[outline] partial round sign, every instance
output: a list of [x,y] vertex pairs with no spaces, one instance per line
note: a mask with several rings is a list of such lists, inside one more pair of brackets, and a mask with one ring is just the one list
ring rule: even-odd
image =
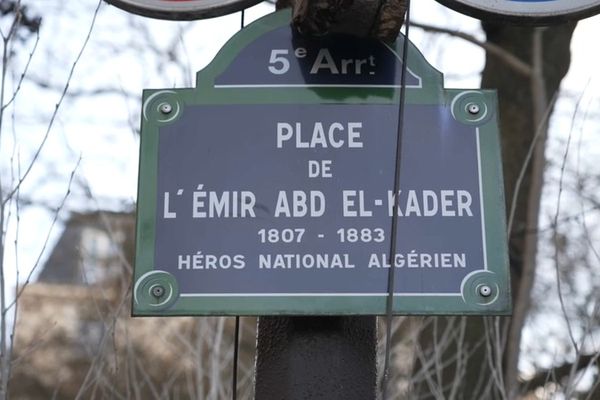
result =
[[129,12],[144,16],[161,19],[174,20],[190,20],[210,18],[224,15],[239,11],[254,5],[263,0],[105,0],[105,1]]
[[462,13],[483,19],[507,19],[542,23],[555,21],[577,19],[593,15],[600,12],[600,0],[436,0],[439,2]]

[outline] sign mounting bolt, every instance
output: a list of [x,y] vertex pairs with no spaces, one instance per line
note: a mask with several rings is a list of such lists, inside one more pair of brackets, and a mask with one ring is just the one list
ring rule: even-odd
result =
[[479,287],[479,294],[483,297],[487,297],[491,296],[492,292],[492,290],[490,286],[486,285],[483,285]]
[[157,299],[163,296],[165,292],[165,290],[163,286],[158,285],[153,287],[152,286],[151,293]]
[[472,115],[477,115],[480,111],[480,106],[474,103],[471,103],[467,105],[467,111]]
[[159,107],[160,112],[164,114],[169,114],[171,113],[173,108],[172,107],[170,104],[166,103],[162,103]]

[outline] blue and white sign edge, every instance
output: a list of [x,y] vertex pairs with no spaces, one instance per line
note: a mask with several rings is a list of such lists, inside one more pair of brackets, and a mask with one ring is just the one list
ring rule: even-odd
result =
[[542,23],[565,20],[576,20],[594,15],[600,12],[600,3],[596,0],[436,0],[439,2],[459,12],[483,19],[511,19],[526,22],[538,22]]

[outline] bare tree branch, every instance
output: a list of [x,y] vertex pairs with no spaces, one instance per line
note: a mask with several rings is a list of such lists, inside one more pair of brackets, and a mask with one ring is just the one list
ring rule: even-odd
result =
[[[15,186],[8,194],[5,198],[0,199],[3,205],[9,200],[20,187],[27,178],[32,169],[39,157],[46,143],[58,114],[58,112],[68,92],[70,83],[74,75],[77,66],[90,40],[100,8],[104,1],[99,0],[98,4],[93,15],[88,32],[80,49],[72,65],[64,87],[50,119],[45,133],[43,138],[35,152],[33,157],[23,175]],[[0,115],[1,117],[2,108],[0,108]]]
[[46,249],[50,240],[50,237],[55,225],[59,218],[59,215],[65,204],[71,192],[71,187],[75,175],[81,161],[81,157],[72,171],[68,182],[67,189],[58,207],[55,211],[51,225],[46,235],[44,242],[35,262],[26,279],[22,286],[18,290],[16,295],[12,302],[3,310],[3,313],[15,306],[24,291],[31,280],[33,275],[39,266]]
[[422,29],[425,31],[430,32],[446,34],[463,39],[486,50],[487,52],[496,56],[508,66],[512,68],[518,73],[527,77],[531,76],[533,73],[532,67],[511,53],[499,46],[491,42],[484,42],[469,34],[451,29],[425,24],[426,23],[411,22],[411,26]]
[[526,380],[520,382],[520,386],[527,391],[532,391],[539,387],[543,387],[549,383],[559,383],[570,375],[573,368],[578,371],[579,371],[589,368],[594,365],[600,366],[598,364],[598,360],[600,356],[600,352],[595,354],[581,355],[575,363],[571,362],[567,362],[559,366],[544,370],[540,370],[532,377]]

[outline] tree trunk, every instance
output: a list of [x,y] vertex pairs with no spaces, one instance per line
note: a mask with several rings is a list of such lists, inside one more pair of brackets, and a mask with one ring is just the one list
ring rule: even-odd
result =
[[[455,319],[435,318],[426,325],[420,338],[421,356],[417,359],[415,377],[418,381],[415,386],[416,398],[435,398],[437,393],[444,398],[473,399],[513,398],[517,391],[517,366],[522,327],[528,310],[535,269],[535,259],[537,240],[537,226],[544,166],[545,126],[543,116],[569,67],[570,61],[569,47],[575,23],[569,23],[546,28],[521,27],[492,24],[484,24],[488,42],[496,44],[532,66],[532,74],[528,76],[518,73],[497,57],[488,53],[481,87],[498,89],[501,137],[507,212],[509,212],[521,170],[539,125],[543,134],[538,138],[538,146],[524,175],[515,205],[515,214],[509,241],[510,264],[514,307],[513,319],[494,320],[474,317],[465,318],[459,324]],[[465,329],[463,338],[452,328],[452,324]],[[438,360],[434,365],[426,364],[431,359]],[[452,383],[460,378],[460,388]]]

